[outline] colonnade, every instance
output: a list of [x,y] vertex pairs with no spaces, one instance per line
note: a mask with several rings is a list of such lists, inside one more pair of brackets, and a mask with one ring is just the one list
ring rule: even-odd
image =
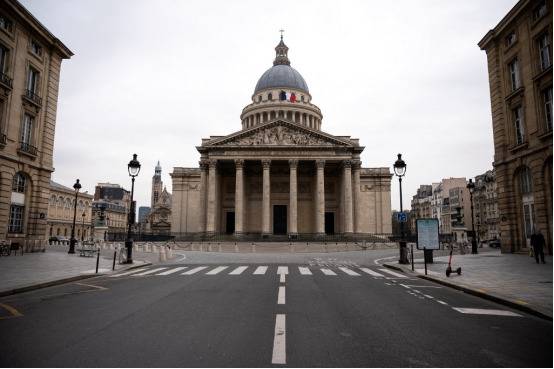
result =
[[243,129],[250,128],[270,121],[277,118],[282,118],[307,127],[312,129],[319,130],[321,129],[321,119],[315,115],[314,115],[293,110],[272,110],[262,112],[254,113],[243,118],[242,123]]
[[[341,164],[342,176],[342,188],[343,220],[343,232],[348,234],[361,232],[360,179],[361,162],[357,160],[342,160]],[[200,180],[201,190],[200,199],[201,203],[200,210],[200,226],[202,230],[209,234],[217,233],[216,229],[218,212],[217,160],[200,161],[201,176]],[[245,225],[245,190],[244,159],[235,159],[235,234],[240,235],[246,232]],[[325,160],[315,160],[316,171],[315,182],[315,233],[321,235],[325,234]],[[288,235],[293,236],[298,234],[298,159],[288,160],[290,176],[289,185]],[[262,159],[262,235],[272,235],[271,218],[271,159]]]

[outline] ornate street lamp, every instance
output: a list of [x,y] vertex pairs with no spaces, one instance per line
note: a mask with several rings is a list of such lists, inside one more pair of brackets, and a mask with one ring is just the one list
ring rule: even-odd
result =
[[127,240],[125,241],[125,245],[127,249],[127,259],[126,263],[132,263],[132,249],[133,245],[132,232],[132,226],[134,223],[135,215],[133,203],[134,187],[135,177],[139,175],[141,165],[137,159],[137,154],[133,154],[133,159],[129,162],[128,167],[128,172],[132,179],[132,184],[130,204],[129,214],[128,221],[128,225]]
[[470,193],[471,214],[472,226],[472,254],[476,254],[478,253],[477,248],[477,243],[475,229],[474,212],[473,197],[473,193],[475,188],[475,184],[471,178],[470,177],[469,182],[466,186]]
[[75,245],[76,241],[75,236],[75,231],[76,215],[77,205],[78,193],[82,186],[79,182],[79,179],[77,179],[75,185],[74,183],[73,187],[75,191],[74,214],[73,219],[72,229],[71,233],[70,246],[68,253],[70,254],[74,254],[75,252]]
[[[395,162],[393,168],[394,166],[394,171],[399,180],[400,198],[400,212],[403,213],[402,192],[402,178],[405,174],[407,165],[402,159],[400,154],[398,154],[398,158]],[[400,229],[401,235],[399,245],[400,243],[400,255],[399,264],[408,264],[407,250],[406,243],[404,236],[404,222],[400,222]]]

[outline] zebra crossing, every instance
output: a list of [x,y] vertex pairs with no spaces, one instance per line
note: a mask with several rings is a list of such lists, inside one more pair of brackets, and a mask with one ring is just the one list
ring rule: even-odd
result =
[[259,276],[273,273],[279,275],[295,274],[301,276],[312,276],[316,275],[329,276],[341,276],[356,277],[369,276],[374,278],[391,279],[404,279],[409,277],[405,275],[385,268],[378,268],[375,270],[365,267],[340,266],[332,267],[298,266],[294,267],[284,266],[272,266],[266,265],[258,266],[240,265],[236,266],[222,265],[211,266],[203,265],[199,266],[193,265],[183,266],[140,268],[110,275],[111,278],[127,276],[133,277],[177,275],[188,276],[196,274],[201,274],[209,276],[222,275],[222,274],[236,276],[249,274]]

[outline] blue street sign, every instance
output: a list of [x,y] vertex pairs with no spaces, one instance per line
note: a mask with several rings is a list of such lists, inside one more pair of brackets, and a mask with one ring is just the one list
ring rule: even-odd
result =
[[403,212],[398,212],[397,214],[397,218],[398,222],[403,223],[407,222],[407,213]]

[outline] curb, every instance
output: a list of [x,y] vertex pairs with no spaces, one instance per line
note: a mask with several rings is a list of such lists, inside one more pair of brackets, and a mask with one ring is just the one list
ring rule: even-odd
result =
[[[0,291],[0,297],[3,297],[35,290],[77,281],[91,278],[105,275],[110,273],[96,273],[94,274],[87,274],[64,278],[47,282],[40,283],[23,287],[2,291]],[[130,267],[119,271],[125,271],[141,267],[149,266],[153,264],[148,262],[147,263]]]
[[427,275],[428,276],[415,273],[398,266],[384,263],[383,266],[406,273],[407,272],[411,275],[455,289],[490,301],[504,305],[529,314],[552,322],[554,318],[542,312],[535,308],[518,303],[507,298],[481,291],[476,289],[453,283],[434,277]]

